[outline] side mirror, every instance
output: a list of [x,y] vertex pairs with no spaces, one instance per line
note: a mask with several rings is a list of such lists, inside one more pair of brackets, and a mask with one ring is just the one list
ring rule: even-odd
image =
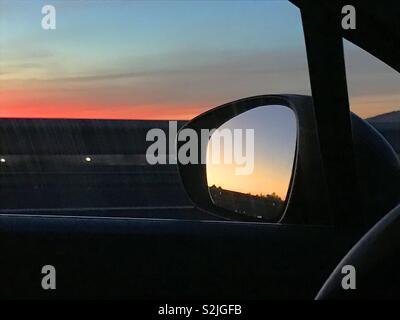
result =
[[[196,207],[221,218],[236,221],[254,221],[330,225],[335,214],[332,202],[325,177],[319,139],[315,122],[312,98],[308,96],[292,95],[265,95],[242,99],[215,108],[195,118],[180,129],[177,143],[178,155],[189,150],[184,137],[201,137],[201,142],[191,157],[193,161],[180,162],[178,157],[178,168],[184,188]],[[399,202],[399,185],[400,163],[394,151],[385,139],[363,119],[351,113],[353,140],[363,208],[365,223],[370,226]],[[339,153],[334,160],[342,161]],[[330,124],[320,123],[324,127]],[[323,148],[330,148],[325,143]]]
[[[197,207],[224,218],[237,221],[262,221],[266,222],[295,221],[312,221],[316,223],[322,223],[329,220],[329,214],[325,211],[321,214],[321,208],[326,205],[326,193],[319,154],[318,141],[315,128],[311,97],[292,95],[269,95],[252,97],[229,103],[213,109],[195,118],[180,129],[182,134],[188,129],[204,139],[198,147],[198,161],[187,163],[178,162],[179,171],[185,188],[190,198]],[[314,181],[306,192],[300,192],[294,183],[305,179],[306,176],[308,181]],[[289,202],[298,204],[297,209],[292,214],[288,214]],[[177,140],[178,155],[185,147],[186,141]],[[319,211],[319,216],[314,215]]]

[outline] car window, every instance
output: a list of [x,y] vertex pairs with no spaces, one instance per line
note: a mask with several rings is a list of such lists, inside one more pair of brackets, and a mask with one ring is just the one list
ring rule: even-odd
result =
[[0,5],[0,157],[1,211],[15,213],[24,212],[28,209],[35,213],[149,217],[197,218],[203,219],[204,215],[194,211],[181,186],[175,165],[150,165],[146,160],[146,133],[153,128],[159,128],[169,134],[169,120],[179,120],[176,124],[177,128],[193,117],[217,105],[253,95],[286,93],[311,95],[305,46],[300,11],[287,1],[52,1],[50,10],[46,1],[13,1],[1,0]]
[[399,90],[400,86],[400,74],[396,71],[366,51],[348,41],[344,40],[344,49],[346,65],[348,87],[351,111],[365,119],[383,134],[399,155],[400,153],[400,94]]

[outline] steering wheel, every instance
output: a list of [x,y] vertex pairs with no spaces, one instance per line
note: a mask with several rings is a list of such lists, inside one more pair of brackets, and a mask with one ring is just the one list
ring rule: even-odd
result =
[[[375,226],[371,228],[353,248],[348,253],[334,270],[319,292],[316,298],[317,300],[336,299],[400,299],[400,204],[382,218]],[[350,280],[354,282],[349,285],[349,276],[354,278]],[[350,276],[350,272],[355,273]]]

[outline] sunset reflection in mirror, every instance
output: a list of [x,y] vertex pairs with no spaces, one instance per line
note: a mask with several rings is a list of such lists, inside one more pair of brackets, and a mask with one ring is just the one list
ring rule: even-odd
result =
[[[207,181],[212,201],[218,206],[244,215],[271,220],[277,219],[282,213],[284,204],[290,185],[296,150],[297,132],[297,123],[295,114],[289,107],[277,105],[259,106],[235,117],[218,128],[219,133],[227,128],[232,132],[241,128],[242,136],[242,141],[231,143],[220,135],[213,134],[210,139],[207,151]],[[253,170],[249,174],[237,175],[237,169],[253,161]],[[248,140],[246,141],[246,129],[254,130],[254,151],[249,154],[251,147]],[[238,163],[235,158],[235,149],[239,146],[245,162]],[[220,140],[219,149],[215,149],[211,146],[216,143],[216,139]],[[216,151],[221,160],[216,161]]]

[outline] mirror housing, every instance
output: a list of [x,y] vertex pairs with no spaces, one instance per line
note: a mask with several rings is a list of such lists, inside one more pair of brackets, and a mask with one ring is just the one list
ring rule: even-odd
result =
[[[245,112],[261,106],[277,105],[284,106],[292,110],[296,118],[298,126],[297,149],[293,166],[294,167],[284,212],[278,220],[272,220],[267,222],[306,223],[325,224],[330,222],[330,213],[327,209],[328,197],[321,164],[318,140],[315,127],[311,97],[296,95],[262,95],[243,99],[222,105],[204,113],[192,120],[181,128],[181,130],[188,129],[194,130],[200,138],[202,129],[212,130],[218,128],[231,119]],[[198,164],[183,164],[178,161],[178,169],[185,189],[193,203],[199,208],[217,216],[230,220],[239,221],[261,221],[254,217],[239,215],[231,210],[215,205],[210,195],[207,180],[207,170],[204,151],[202,154],[203,147],[200,143],[198,153]],[[303,184],[299,181],[310,181],[307,192],[298,188]],[[186,141],[176,141],[178,150],[184,145]],[[292,213],[288,201],[297,208]]]

